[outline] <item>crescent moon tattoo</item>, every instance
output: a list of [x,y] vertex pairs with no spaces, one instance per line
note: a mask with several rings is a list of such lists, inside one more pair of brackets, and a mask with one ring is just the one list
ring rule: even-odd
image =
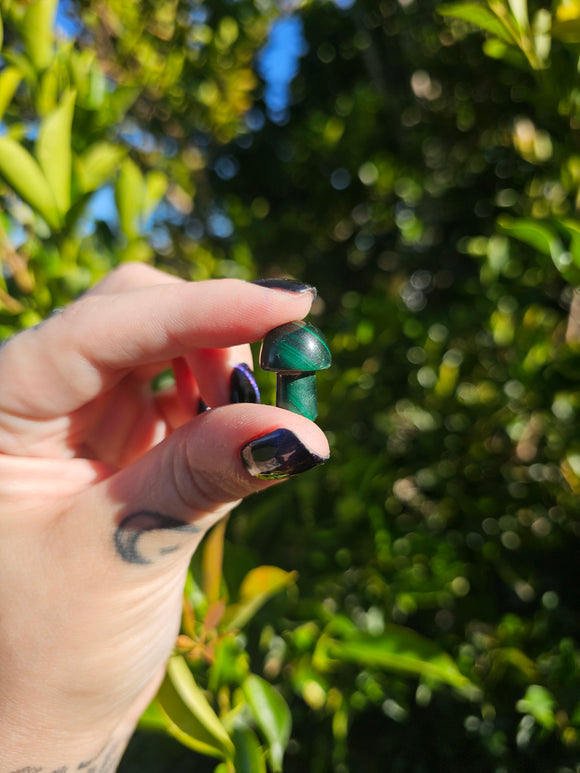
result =
[[[122,520],[117,529],[114,536],[115,547],[122,559],[129,563],[145,565],[153,563],[156,558],[173,552],[179,548],[183,541],[176,535],[197,533],[202,530],[195,525],[158,512],[148,511],[139,511],[129,515]],[[167,545],[159,547],[155,539],[152,550],[148,551],[146,547],[141,546],[140,542],[144,536],[153,532],[170,532],[176,536],[176,540]]]

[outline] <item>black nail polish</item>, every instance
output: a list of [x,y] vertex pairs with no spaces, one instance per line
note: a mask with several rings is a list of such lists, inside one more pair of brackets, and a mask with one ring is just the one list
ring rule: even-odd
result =
[[230,403],[260,403],[260,392],[251,369],[245,363],[241,363],[233,369],[230,380]]
[[306,292],[312,293],[315,300],[318,293],[315,287],[300,282],[296,280],[284,278],[272,278],[270,279],[262,279],[254,280],[250,283],[271,289],[277,289],[298,294],[308,293]]
[[294,433],[286,429],[281,428],[263,436],[256,438],[248,443],[242,448],[241,455],[242,460],[249,474],[260,479],[269,480],[285,478],[308,470],[325,462],[328,457],[322,457],[312,452],[306,448]]

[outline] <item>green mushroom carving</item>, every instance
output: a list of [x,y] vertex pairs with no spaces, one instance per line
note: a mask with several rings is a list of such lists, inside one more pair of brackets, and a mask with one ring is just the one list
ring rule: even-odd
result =
[[310,323],[302,321],[294,321],[276,328],[268,333],[264,339],[260,354],[260,365],[263,370],[277,372],[276,405],[303,415],[312,420],[316,418],[318,413],[315,378],[315,371],[326,369],[331,366],[331,356],[327,341],[319,328]]

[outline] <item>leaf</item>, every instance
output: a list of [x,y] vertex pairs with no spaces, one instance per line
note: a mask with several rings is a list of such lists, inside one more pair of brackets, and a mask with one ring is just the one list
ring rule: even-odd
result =
[[61,218],[51,189],[39,165],[30,153],[18,143],[9,137],[0,137],[0,174],[19,196],[28,204],[55,230],[61,226]]
[[561,2],[557,7],[551,30],[552,36],[564,42],[571,43],[580,43],[580,2],[577,0],[569,0],[569,2]]
[[266,765],[262,748],[254,732],[248,728],[236,728],[233,733],[233,741],[236,749],[235,764],[236,773],[266,773]]
[[210,604],[219,600],[221,596],[222,573],[223,563],[223,555],[225,532],[227,525],[227,517],[220,520],[210,531],[206,537],[204,543],[202,557],[202,587],[207,599]]
[[516,42],[510,31],[495,14],[487,8],[477,3],[469,2],[460,2],[441,6],[436,11],[444,16],[449,16],[466,21],[500,38],[506,42],[513,44]]
[[223,759],[234,759],[234,746],[223,725],[208,702],[203,692],[198,686],[183,657],[174,655],[169,661],[166,675],[157,695],[157,700],[167,723],[168,731],[184,745],[201,753]]
[[290,711],[287,704],[281,695],[268,682],[254,674],[250,674],[245,680],[242,687],[246,700],[258,727],[268,742],[271,766],[274,771],[281,771],[284,752],[290,737],[292,721]]
[[559,241],[556,232],[549,226],[536,220],[523,218],[519,219],[511,219],[503,217],[498,220],[498,224],[502,232],[507,234],[533,247],[544,254],[552,256],[555,242]]
[[75,168],[79,184],[83,193],[88,193],[96,190],[112,179],[127,152],[126,148],[106,142],[99,142],[92,145],[80,156],[76,159]]
[[529,28],[529,22],[527,0],[508,0],[509,6],[513,15],[516,20],[521,31],[526,32]]
[[541,725],[549,730],[553,729],[556,724],[556,719],[554,714],[554,710],[556,703],[551,693],[545,688],[539,685],[528,685],[524,698],[519,700],[516,704],[517,711],[529,714]]
[[168,180],[166,175],[162,171],[154,170],[147,175],[145,182],[145,190],[143,206],[143,217],[146,221],[152,215],[168,189]]
[[136,240],[140,234],[140,224],[144,194],[144,182],[142,173],[136,163],[127,157],[122,164],[115,188],[115,196],[122,230],[129,241]]
[[0,74],[0,120],[1,120],[17,89],[22,78],[20,71],[14,67],[6,67]]
[[51,63],[54,53],[54,24],[58,0],[34,0],[27,6],[21,26],[21,31],[27,55],[37,71],[45,69]]
[[239,594],[239,602],[228,606],[223,622],[230,628],[242,628],[271,597],[296,582],[297,572],[287,572],[277,567],[269,566],[262,566],[251,570],[245,577],[240,587]]
[[141,716],[138,723],[139,728],[149,731],[157,731],[166,732],[167,727],[167,723],[164,715],[157,700],[153,700]]
[[76,92],[69,90],[64,94],[58,107],[46,116],[41,122],[36,147],[36,154],[41,167],[54,195],[55,200],[61,214],[65,216],[70,208],[71,198],[71,168],[72,162],[71,139],[71,132]]
[[4,34],[3,23],[1,13],[0,14],[0,50],[2,49]]
[[413,674],[445,683],[463,692],[475,695],[476,688],[470,680],[462,674],[453,659],[433,642],[402,626],[391,625],[387,627],[385,634],[378,637],[360,633],[348,641],[333,640],[326,635],[321,636],[313,657],[314,666],[322,670],[329,670],[342,661],[353,662],[406,674]]

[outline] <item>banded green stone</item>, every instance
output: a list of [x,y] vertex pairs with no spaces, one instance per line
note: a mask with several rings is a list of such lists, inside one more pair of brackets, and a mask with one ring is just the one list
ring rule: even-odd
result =
[[310,419],[315,419],[317,415],[317,402],[314,372],[331,366],[331,354],[323,333],[314,324],[301,321],[296,321],[285,324],[273,330],[265,337],[260,355],[260,365],[264,370],[277,372],[277,384],[276,405],[303,415]]

